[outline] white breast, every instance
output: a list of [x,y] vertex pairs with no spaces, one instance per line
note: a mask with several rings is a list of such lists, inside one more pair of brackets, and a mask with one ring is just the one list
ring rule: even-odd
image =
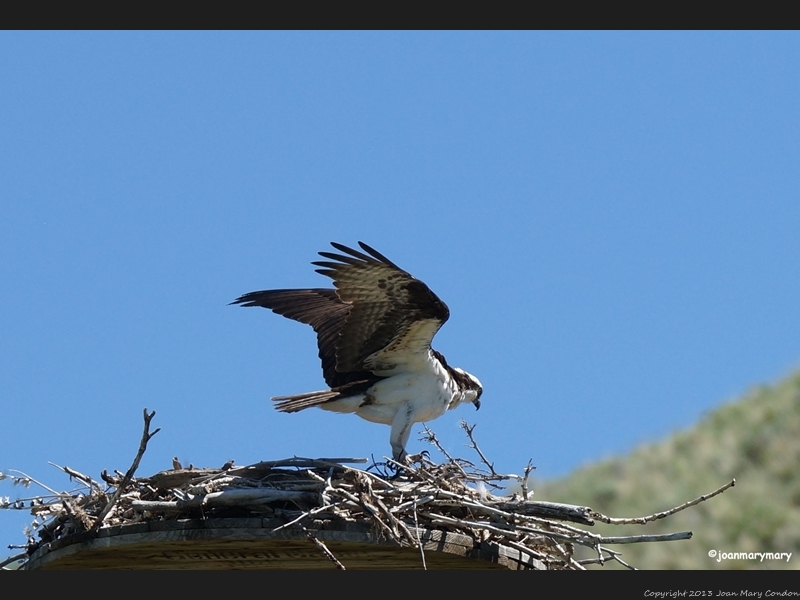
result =
[[425,370],[421,372],[402,372],[376,383],[367,393],[367,403],[357,409],[356,413],[364,419],[378,423],[391,424],[394,420],[398,410],[409,411],[409,421],[414,423],[430,421],[444,414],[453,403],[454,395],[458,393],[456,385],[443,369],[438,360],[427,361]]

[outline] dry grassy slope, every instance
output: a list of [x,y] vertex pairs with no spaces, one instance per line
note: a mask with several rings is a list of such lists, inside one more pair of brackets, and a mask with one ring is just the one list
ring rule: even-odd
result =
[[[640,516],[662,511],[715,489],[732,478],[736,478],[736,486],[713,499],[663,520],[644,526],[594,526],[597,531],[612,535],[692,530],[695,536],[688,541],[612,546],[623,553],[623,559],[637,567],[649,569],[800,569],[800,371],[774,386],[754,389],[738,400],[724,405],[706,416],[694,427],[660,442],[640,447],[627,456],[614,458],[583,468],[562,480],[535,484],[536,499],[588,505],[610,516]],[[733,560],[718,562],[707,557],[710,549],[726,552],[793,552],[790,562]]]

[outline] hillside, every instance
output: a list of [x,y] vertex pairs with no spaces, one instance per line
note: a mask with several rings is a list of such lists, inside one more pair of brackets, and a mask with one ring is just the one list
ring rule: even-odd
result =
[[[582,468],[563,480],[535,484],[536,499],[584,504],[612,517],[643,516],[667,509],[706,493],[735,478],[736,486],[719,496],[667,519],[644,526],[626,526],[625,532],[632,534],[693,530],[693,540],[663,543],[616,546],[627,562],[643,569],[800,569],[800,379],[799,371],[774,386],[761,386],[705,416],[696,426],[662,441],[640,447],[627,456],[613,458]],[[792,552],[790,560],[717,560],[708,556],[711,550],[722,552]],[[610,528],[599,524],[593,529],[620,536],[622,527]]]

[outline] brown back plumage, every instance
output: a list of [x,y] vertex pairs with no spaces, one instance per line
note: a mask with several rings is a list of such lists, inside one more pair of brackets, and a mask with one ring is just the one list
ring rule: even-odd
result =
[[422,345],[429,347],[434,334],[449,317],[449,309],[427,286],[364,243],[358,243],[369,255],[333,242],[333,247],[348,255],[323,252],[319,255],[337,262],[319,261],[311,263],[321,267],[318,272],[333,279],[338,297],[352,307],[344,323],[337,346],[337,370],[345,371],[392,367],[402,353],[408,352],[407,337],[413,332],[415,324],[430,322],[430,327],[426,329]]
[[407,361],[409,354],[428,350],[433,337],[449,316],[449,309],[427,286],[364,243],[359,242],[362,252],[332,242],[333,247],[343,253],[319,252],[321,256],[330,260],[314,262],[318,272],[333,279],[336,289],[267,290],[245,294],[232,303],[244,306],[262,306],[286,317],[311,325],[317,334],[319,353],[326,382],[332,388],[373,377],[373,370],[388,370]]

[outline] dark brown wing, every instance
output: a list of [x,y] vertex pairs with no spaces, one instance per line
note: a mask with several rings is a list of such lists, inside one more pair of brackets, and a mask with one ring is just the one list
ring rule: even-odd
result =
[[318,272],[333,279],[339,299],[351,307],[346,315],[336,347],[336,371],[343,372],[373,370],[384,371],[409,362],[430,348],[432,338],[449,316],[449,309],[427,286],[364,243],[358,242],[364,253],[334,242],[332,246],[344,254],[320,252],[321,256],[336,262],[320,261],[311,263],[321,267]]
[[371,378],[372,374],[368,372],[355,372],[341,373],[336,370],[336,347],[340,332],[351,309],[350,305],[341,301],[335,290],[329,289],[283,289],[258,291],[245,294],[231,303],[247,307],[256,306],[267,308],[280,315],[312,326],[317,335],[319,354],[322,363],[323,375],[327,384],[333,389],[352,382]]

